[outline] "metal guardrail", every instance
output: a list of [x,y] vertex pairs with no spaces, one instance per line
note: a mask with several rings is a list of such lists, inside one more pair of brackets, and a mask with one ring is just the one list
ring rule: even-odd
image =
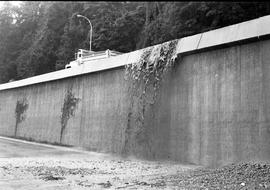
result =
[[[108,55],[106,53],[107,49],[106,51],[91,52],[83,53],[82,56],[84,58],[95,57],[95,56],[99,57],[104,55],[104,56]],[[109,50],[109,55],[114,55],[112,56],[117,55],[123,54],[122,53],[115,51],[113,51]]]
[[95,56],[106,55],[106,52],[104,51],[100,52],[87,53],[83,54],[85,53],[81,54],[83,55],[83,57],[89,56],[93,57],[91,56]]

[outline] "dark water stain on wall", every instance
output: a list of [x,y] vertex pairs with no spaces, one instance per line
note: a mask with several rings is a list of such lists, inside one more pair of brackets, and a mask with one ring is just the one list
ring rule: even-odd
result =
[[15,135],[16,137],[17,133],[19,123],[20,123],[25,120],[26,116],[26,114],[25,113],[28,108],[28,104],[29,105],[27,100],[28,99],[24,98],[20,100],[17,100],[15,112],[16,123],[15,126]]
[[62,140],[64,131],[66,128],[68,121],[70,118],[70,117],[74,116],[75,112],[75,110],[80,99],[79,98],[75,98],[74,94],[72,93],[72,89],[69,89],[67,92],[65,97],[63,106],[61,112],[62,112],[61,117],[61,124],[60,141],[61,144]]

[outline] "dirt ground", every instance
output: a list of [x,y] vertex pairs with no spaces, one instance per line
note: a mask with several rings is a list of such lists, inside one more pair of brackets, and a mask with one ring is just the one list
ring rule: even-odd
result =
[[31,143],[19,140],[14,140],[6,138],[0,138],[0,189],[7,190],[11,189],[36,190],[47,189],[45,190],[90,189],[163,189],[168,186],[165,181],[166,176],[193,169],[198,168],[198,166],[190,166],[169,162],[153,162],[131,159],[125,159],[111,155],[89,152],[81,150],[57,146],[47,145],[43,145],[36,143]]
[[96,189],[270,189],[270,163],[250,163],[234,164],[224,167],[216,169],[209,169],[193,165],[183,165],[173,162],[154,162],[138,160],[131,158],[122,158],[106,154],[95,153],[72,148],[32,143],[19,140],[14,140],[0,137],[0,190],[46,190],[73,190]]

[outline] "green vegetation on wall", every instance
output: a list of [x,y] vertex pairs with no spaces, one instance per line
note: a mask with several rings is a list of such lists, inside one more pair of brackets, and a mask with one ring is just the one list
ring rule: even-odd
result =
[[[147,135],[145,123],[146,112],[150,106],[154,105],[158,97],[160,87],[163,80],[174,65],[175,61],[177,57],[176,50],[178,40],[174,40],[169,42],[156,46],[146,49],[143,53],[138,63],[126,65],[126,79],[129,80],[131,85],[129,89],[130,99],[131,104],[130,105],[128,116],[128,122],[126,132],[126,139],[125,146],[130,146],[128,143],[131,134],[135,134],[136,143],[137,142],[141,145],[146,145],[151,153],[150,139]],[[125,147],[124,151],[129,149]]]
[[70,118],[70,117],[74,116],[75,112],[75,110],[80,99],[79,98],[75,98],[74,94],[73,94],[71,89],[70,88],[67,92],[65,97],[63,106],[61,112],[61,124],[60,139],[60,143],[62,142],[63,134],[66,128],[68,121]]
[[15,111],[16,124],[15,125],[15,135],[16,137],[17,133],[19,123],[20,123],[25,120],[26,116],[26,114],[25,113],[28,108],[28,102],[26,98],[24,98],[20,100],[17,100]]

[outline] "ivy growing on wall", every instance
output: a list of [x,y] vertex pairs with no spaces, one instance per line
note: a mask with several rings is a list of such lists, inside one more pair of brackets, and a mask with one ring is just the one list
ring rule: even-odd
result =
[[75,110],[79,101],[79,98],[75,98],[74,94],[73,94],[71,89],[70,88],[67,92],[65,97],[63,106],[61,112],[61,125],[60,140],[60,144],[62,141],[63,133],[67,125],[68,121],[70,118],[70,117],[74,116],[75,112]]
[[17,134],[18,124],[25,120],[26,116],[25,113],[28,108],[28,103],[26,98],[21,99],[23,100],[17,100],[15,111],[16,124],[15,125],[15,137]]
[[[138,142],[146,144],[149,143],[149,137],[145,136],[146,134],[144,125],[145,123],[145,117],[147,106],[153,105],[156,102],[161,84],[162,81],[165,75],[174,65],[177,56],[176,53],[176,48],[178,40],[174,40],[169,42],[156,46],[146,49],[143,53],[138,63],[126,65],[125,75],[128,80],[132,82],[129,90],[131,103],[130,108],[128,115],[128,125],[126,131],[126,137],[127,135],[125,146],[128,142],[132,131],[135,132],[135,137]],[[130,129],[133,127],[130,123],[132,119],[135,120],[135,129]],[[136,106],[136,109],[132,108]],[[147,146],[150,148],[150,145]]]
[[133,90],[137,91],[138,89],[142,89],[142,92],[138,94],[131,94],[135,95],[141,99],[145,99],[149,90],[153,87],[152,102],[146,101],[149,103],[154,104],[157,96],[158,90],[165,73],[174,65],[176,57],[176,47],[178,40],[174,40],[160,45],[158,46],[149,48],[144,51],[138,63],[134,63],[132,64],[126,65],[126,73],[125,73],[128,78],[132,79],[132,86]]

